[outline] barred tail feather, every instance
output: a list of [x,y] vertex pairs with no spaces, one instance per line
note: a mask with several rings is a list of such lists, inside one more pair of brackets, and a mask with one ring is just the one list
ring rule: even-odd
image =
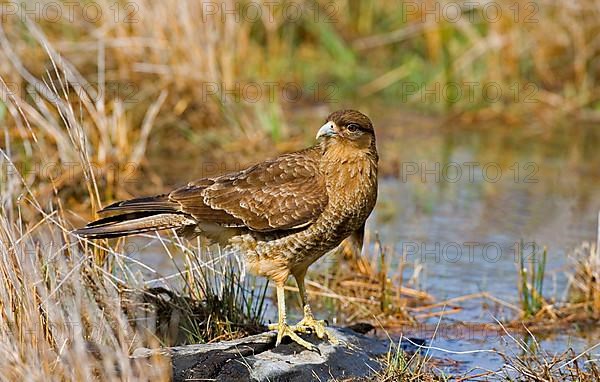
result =
[[112,238],[147,232],[174,228],[178,229],[195,223],[195,221],[184,214],[178,213],[164,213],[153,211],[145,211],[121,214],[97,220],[80,229],[73,231],[76,235],[93,239]]

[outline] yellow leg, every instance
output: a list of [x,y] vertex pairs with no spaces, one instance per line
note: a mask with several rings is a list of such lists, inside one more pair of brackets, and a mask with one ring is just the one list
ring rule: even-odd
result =
[[304,281],[305,272],[294,276],[296,280],[301,298],[304,312],[304,316],[302,320],[292,327],[293,330],[301,333],[312,332],[316,334],[318,338],[323,339],[326,333],[330,342],[334,344],[338,344],[338,340],[326,329],[325,320],[316,320],[313,315],[309,304]]
[[312,344],[298,336],[290,326],[286,322],[285,300],[284,287],[283,283],[277,285],[277,291],[278,313],[278,324],[274,325],[269,325],[269,329],[274,330],[272,329],[277,329],[277,337],[276,346],[279,346],[283,337],[286,336],[290,337],[293,341],[310,350],[314,350],[318,351],[318,349]]

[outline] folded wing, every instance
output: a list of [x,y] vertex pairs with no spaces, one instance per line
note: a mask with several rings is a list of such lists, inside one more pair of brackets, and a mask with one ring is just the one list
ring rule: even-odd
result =
[[272,160],[261,163],[243,171],[208,180],[202,180],[176,190],[169,194],[169,200],[180,204],[182,211],[191,215],[198,220],[231,225],[243,225],[252,230],[263,232],[277,230],[297,228],[311,223],[322,213],[328,201],[324,178],[319,170],[319,162],[320,154],[316,147],[298,152],[284,155]]
[[101,213],[112,213],[113,215],[93,222],[75,232],[83,236],[100,238],[105,237],[115,237],[163,229],[188,227],[200,223],[210,223],[214,225],[226,227],[241,227],[256,231],[265,232],[299,228],[314,222],[324,210],[328,202],[324,179],[319,169],[320,152],[317,147],[289,154],[261,163],[242,171],[215,178],[207,178],[194,182],[166,194],[123,201],[112,204],[103,209]]

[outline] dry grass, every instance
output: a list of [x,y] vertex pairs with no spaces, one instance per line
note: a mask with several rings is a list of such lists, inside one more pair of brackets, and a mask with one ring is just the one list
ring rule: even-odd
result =
[[[600,316],[600,259],[598,255],[598,243],[584,242],[568,254],[569,268],[567,275],[569,281],[565,298],[558,301],[548,301],[543,296],[543,287],[545,275],[546,248],[540,256],[528,256],[532,261],[527,268],[523,262],[525,258],[522,247],[520,256],[521,260],[519,275],[520,318],[508,324],[512,328],[518,330],[524,323],[532,332],[543,333],[551,333],[560,328],[568,328],[574,325],[594,325]],[[600,240],[600,230],[598,237]]]
[[430,357],[424,356],[419,353],[410,354],[403,351],[400,346],[393,346],[383,363],[384,368],[382,372],[377,373],[375,377],[378,381],[387,382],[401,381],[414,382],[422,382],[445,381],[450,380],[436,369],[436,361]]
[[[166,256],[176,259],[178,253],[183,257],[180,261],[183,265],[176,265],[177,273],[175,279],[166,283],[172,288],[158,287],[146,287],[143,292],[135,291],[123,297],[131,302],[134,310],[148,315],[150,332],[160,339],[162,345],[170,346],[221,341],[235,339],[265,331],[264,320],[268,284],[246,274],[237,256],[212,250],[200,244],[195,248],[175,235],[175,245],[164,246]],[[165,284],[165,280],[145,280],[145,285],[151,285],[158,281],[160,285]],[[134,314],[132,318],[139,322],[140,314]],[[161,236],[160,241],[165,245],[168,239]]]
[[502,369],[492,374],[508,381],[516,381],[527,380],[543,382],[566,381],[580,382],[597,381],[600,376],[600,371],[598,360],[594,355],[593,351],[600,346],[600,342],[577,354],[572,348],[560,353],[547,352],[540,344],[531,331],[526,327],[528,335],[528,341],[516,339],[500,324],[505,333],[514,343],[519,354],[515,352],[509,354],[497,353],[503,358],[505,363]]
[[[154,121],[166,97],[166,91],[161,92],[144,113],[140,128],[133,128],[128,120],[132,115],[126,111],[125,105],[117,99],[104,99],[103,84],[93,85],[69,62],[54,49],[40,28],[34,22],[27,22],[27,29],[38,46],[44,47],[47,63],[43,71],[38,77],[31,74],[24,63],[27,58],[21,58],[16,52],[18,47],[12,46],[8,39],[5,26],[0,27],[0,40],[5,54],[13,65],[13,73],[22,77],[16,81],[0,73],[3,101],[12,117],[15,128],[5,127],[5,139],[14,141],[11,151],[6,152],[12,161],[5,166],[14,166],[11,172],[19,172],[25,176],[24,182],[29,185],[35,184],[35,196],[45,200],[59,193],[62,201],[68,203],[88,197],[93,210],[99,209],[101,201],[123,195],[127,181],[142,159]],[[14,84],[20,84],[28,89],[27,97],[13,89]]]
[[[337,252],[328,255],[311,269],[307,278],[308,293],[311,297],[311,304],[318,308],[326,308],[326,312],[337,312],[335,319],[336,324],[353,323],[360,321],[368,321],[377,326],[392,322],[396,325],[416,323],[414,310],[426,311],[428,306],[433,305],[435,299],[431,295],[415,287],[418,276],[418,267],[412,280],[403,280],[404,268],[408,266],[400,262],[395,270],[389,271],[390,263],[400,256],[390,255],[390,250],[382,245],[378,238],[372,239],[367,235],[364,246],[365,250],[363,254],[358,254],[350,240],[345,241]],[[290,290],[298,290],[290,286]]]
[[570,275],[569,300],[575,304],[583,304],[584,309],[597,319],[600,318],[600,255],[598,249],[598,243],[594,243],[584,242],[571,253],[569,257],[574,267],[574,272]]
[[497,373],[497,375],[507,381],[517,381],[526,380],[544,382],[555,382],[564,381],[581,382],[596,381],[600,379],[600,369],[596,360],[589,354],[577,354],[571,349],[570,349],[561,354],[549,354],[542,351],[537,354],[529,354],[517,357],[513,356],[504,356],[505,365],[503,372]]
[[[503,115],[507,118],[538,111],[595,118],[600,95],[597,82],[599,48],[595,38],[599,29],[596,0],[578,0],[567,5],[559,1],[532,2],[526,1],[493,3],[502,9],[499,17],[487,13],[491,7],[477,3],[454,20],[451,7],[440,6],[439,11],[428,14],[424,2],[407,2],[401,6],[372,0],[364,2],[340,1],[332,9],[330,1],[283,2],[272,8],[249,1],[223,1],[207,2],[166,0],[158,4],[147,0],[119,3],[121,13],[115,17],[115,3],[107,0],[94,1],[103,16],[91,23],[81,17],[79,7],[73,20],[63,17],[56,21],[47,16],[32,17],[39,30],[34,32],[29,19],[16,15],[3,15],[3,35],[0,74],[8,84],[15,85],[22,99],[30,98],[26,86],[34,78],[41,78],[48,69],[46,49],[51,47],[71,63],[70,68],[79,73],[68,79],[89,91],[91,98],[113,120],[141,127],[146,112],[165,90],[168,94],[156,123],[160,129],[169,128],[176,135],[198,138],[209,126],[248,138],[265,150],[270,144],[259,143],[261,139],[279,141],[298,133],[285,124],[281,109],[305,103],[326,103],[334,107],[369,94],[376,94],[392,101],[438,109],[488,115]],[[273,97],[261,96],[254,102],[256,94],[227,97],[225,91],[251,84],[263,85],[271,80],[280,85]],[[304,89],[303,96],[290,104],[280,87],[288,81]],[[428,89],[439,87],[438,97],[423,97],[423,91],[410,92],[406,84]],[[285,11],[289,4],[302,7],[301,17],[293,20]],[[208,11],[207,4],[240,11],[238,15]],[[263,16],[254,21],[242,11],[255,5]],[[35,44],[40,32],[44,33],[48,45]],[[333,100],[328,98],[330,84],[335,84]],[[489,95],[483,88],[489,84],[494,85]],[[501,89],[502,95],[496,98],[495,89]],[[128,16],[127,9],[136,9]],[[468,83],[478,84],[470,89]]]
[[[181,286],[178,292],[162,288],[143,288],[147,281],[133,270],[134,260],[126,254],[124,243],[119,241],[112,247],[105,242],[82,241],[70,235],[71,225],[63,206],[71,197],[88,199],[96,210],[103,201],[119,194],[123,174],[118,166],[110,175],[95,170],[118,164],[120,160],[138,161],[143,157],[149,132],[167,93],[162,93],[146,112],[140,129],[133,129],[126,121],[127,112],[115,100],[110,111],[104,102],[93,101],[93,87],[81,86],[80,75],[70,64],[54,51],[34,24],[30,24],[31,34],[45,47],[50,69],[40,78],[24,76],[38,96],[27,100],[8,92],[3,92],[5,104],[16,125],[16,131],[4,125],[4,146],[0,150],[0,163],[2,167],[0,221],[0,344],[2,379],[17,380],[167,380],[171,372],[170,366],[154,360],[142,365],[129,360],[129,354],[136,348],[233,338],[261,330],[265,290],[247,291],[249,279],[242,283],[223,257],[187,249],[184,253],[185,268],[170,285]],[[64,170],[70,165],[73,171],[41,173],[27,166],[38,159]],[[170,247],[180,245],[176,238],[164,247],[168,256]],[[16,55],[11,57],[16,66],[23,65]],[[3,77],[0,83],[4,88],[7,84]],[[0,42],[7,42],[3,33]]]
[[[31,225],[18,218],[10,221],[4,207],[0,219],[0,330],[2,340],[0,346],[2,378],[13,380],[124,380],[167,380],[171,371],[169,365],[153,360],[148,364],[137,364],[129,360],[129,354],[138,347],[151,347],[231,339],[263,331],[265,287],[250,292],[248,279],[242,282],[232,264],[210,253],[202,255],[188,249],[185,263],[190,264],[169,285],[186,284],[178,293],[166,288],[144,288],[145,280],[133,272],[131,261],[119,246],[113,249],[102,244],[84,243],[70,236],[62,210],[38,211],[44,216],[37,224]],[[39,203],[29,195],[24,198],[18,209],[39,208]],[[5,188],[2,195],[13,196]]]
[[[160,190],[161,180],[153,177],[143,154],[148,147],[160,157],[190,151],[206,153],[202,158],[230,169],[252,160],[258,151],[265,155],[302,146],[307,134],[296,127],[287,125],[284,110],[306,104],[325,104],[328,110],[339,108],[370,92],[396,102],[467,113],[463,116],[500,115],[507,119],[533,112],[572,114],[596,119],[599,93],[596,81],[598,49],[595,39],[598,19],[594,0],[579,0],[568,6],[556,1],[534,3],[523,1],[502,5],[502,19],[488,20],[479,5],[463,14],[459,22],[449,22],[443,10],[435,23],[420,8],[415,12],[384,2],[338,2],[332,15],[329,1],[298,3],[304,7],[301,19],[291,21],[282,8],[263,7],[260,20],[208,11],[204,2],[167,0],[159,3],[143,0],[121,4],[119,17],[115,17],[115,2],[104,0],[94,2],[101,10],[102,17],[92,23],[80,17],[51,20],[49,16],[25,17],[25,12],[4,15],[0,31],[0,121],[5,127],[5,136],[16,143],[11,158],[44,201],[56,191],[67,204],[84,212],[97,208],[100,201],[124,198],[143,189]],[[457,83],[476,83],[481,86],[471,94],[466,91],[455,101],[422,99],[422,90],[412,94],[402,87],[409,83],[430,89]],[[90,163],[95,173],[94,202],[87,199],[90,192],[80,186],[91,179],[79,161]],[[485,84],[497,84],[505,94],[498,101],[488,102],[482,89]],[[287,82],[304,90],[301,99],[289,101],[279,87]],[[227,95],[226,90],[244,89],[257,84],[263,94]],[[271,95],[264,84],[278,82],[279,88]],[[234,10],[235,1],[214,2]],[[327,100],[330,85],[334,84],[334,99]],[[136,9],[129,17],[125,5]],[[239,10],[251,3],[242,0]],[[71,144],[85,136],[86,142]],[[536,102],[525,102],[530,95]]]
[[130,351],[137,346],[157,344],[152,338],[141,337],[124,314],[120,294],[121,282],[103,267],[98,266],[90,256],[79,249],[78,243],[69,238],[64,228],[66,223],[60,213],[55,210],[50,212],[35,226],[27,225],[20,219],[9,220],[7,210],[3,207],[0,222],[0,348],[0,368],[4,380],[63,380],[167,380],[170,373],[170,366],[152,361],[149,367],[132,363],[128,357]]
[[[444,3],[408,2],[402,7],[371,3],[375,9],[374,13],[395,26],[385,31],[376,30],[377,23],[372,23],[373,35],[361,37],[354,41],[354,46],[363,54],[385,57],[391,49],[410,51],[396,66],[382,71],[380,76],[362,87],[363,94],[383,92],[399,95],[404,83],[415,83],[421,89],[446,89],[448,95],[423,101],[423,90],[408,95],[414,102],[443,109],[452,109],[460,111],[478,111],[475,115],[500,115],[509,120],[520,113],[535,111],[551,112],[552,107],[560,114],[575,114],[584,117],[598,118],[596,111],[600,95],[597,85],[598,59],[600,48],[595,39],[599,27],[597,2],[593,0],[578,0],[568,4],[558,1],[531,2],[527,1],[478,3],[470,7],[465,6],[456,14],[457,7]],[[490,84],[501,92],[487,95],[483,88]],[[476,84],[470,89],[466,83]],[[417,70],[428,73],[418,75]],[[420,54],[412,54],[416,49]]]
[[[512,350],[505,352],[489,349],[477,349],[465,351],[464,353],[492,353],[501,357],[504,363],[498,370],[491,370],[475,365],[470,370],[465,370],[465,366],[430,354],[431,349],[444,353],[455,353],[451,350],[435,347],[431,347],[426,344],[417,344],[410,340],[401,337],[397,345],[392,344],[386,358],[382,360],[383,370],[375,374],[376,380],[387,381],[439,381],[452,380],[459,381],[482,380],[529,381],[547,382],[562,381],[576,381],[580,382],[597,381],[600,376],[600,369],[596,353],[600,343],[595,344],[581,352],[575,352],[572,348],[560,353],[546,351],[526,325],[522,324],[522,328],[526,334],[526,340],[519,339],[512,335],[502,323],[498,322],[496,328],[499,332],[503,331],[512,344]],[[418,347],[416,351],[405,350],[402,345],[403,341],[407,342],[410,348]],[[438,329],[437,327],[430,342],[433,342]],[[452,370],[450,375],[447,370]]]

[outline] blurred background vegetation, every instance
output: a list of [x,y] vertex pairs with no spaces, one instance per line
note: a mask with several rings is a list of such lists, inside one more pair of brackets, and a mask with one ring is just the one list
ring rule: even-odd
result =
[[[160,159],[183,154],[209,162],[222,163],[228,171],[251,160],[257,152],[269,154],[300,147],[311,141],[314,128],[289,122],[300,109],[319,114],[343,107],[361,107],[372,111],[401,109],[459,119],[461,125],[497,118],[504,124],[525,124],[529,121],[554,121],[564,117],[595,121],[600,118],[598,81],[600,49],[598,36],[600,8],[594,0],[560,1],[446,2],[428,1],[383,2],[374,0],[253,2],[249,1],[98,1],[77,3],[47,2],[2,2],[0,74],[3,80],[0,119],[11,137],[26,141],[34,139],[46,147],[44,159],[59,156],[59,162],[75,158],[57,108],[73,105],[73,116],[84,128],[89,159],[100,169],[109,169],[107,197],[119,195],[122,182],[133,170],[124,163],[135,163],[136,171],[148,164],[143,155],[147,149]],[[210,165],[202,176],[224,171],[221,167]],[[42,129],[26,127],[25,118]],[[155,177],[148,183],[162,185]]]

